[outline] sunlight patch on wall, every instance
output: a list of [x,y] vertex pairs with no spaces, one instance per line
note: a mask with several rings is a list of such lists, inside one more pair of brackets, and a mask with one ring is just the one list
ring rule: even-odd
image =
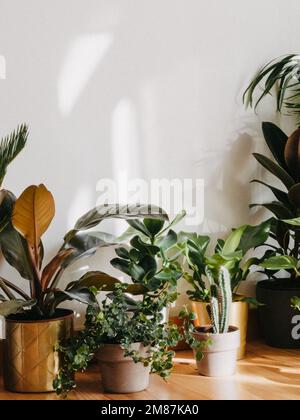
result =
[[0,80],[5,80],[6,78],[6,60],[4,56],[0,55]]
[[82,35],[75,40],[69,50],[64,62],[58,82],[58,93],[59,109],[64,116],[69,116],[77,102],[97,68],[113,44],[113,35],[109,33],[104,34],[88,34]]
[[[141,170],[142,166],[138,130],[137,113],[134,105],[128,98],[124,98],[119,101],[114,110],[112,117],[112,149],[113,171],[114,180],[117,182],[118,188],[118,202],[125,204],[129,202],[130,198],[128,195],[128,182],[132,179],[136,179],[141,178],[142,174]],[[119,221],[115,224],[117,233],[122,233],[126,224]]]
[[74,227],[74,223],[78,220],[78,218],[82,216],[94,207],[95,207],[95,201],[93,192],[89,186],[81,186],[78,190],[74,198],[70,203],[68,213],[67,219],[67,223],[68,229],[72,229]]

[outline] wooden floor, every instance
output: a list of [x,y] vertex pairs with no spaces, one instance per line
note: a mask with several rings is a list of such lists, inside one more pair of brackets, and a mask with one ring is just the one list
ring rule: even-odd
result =
[[[247,358],[238,364],[238,373],[233,377],[218,379],[200,377],[197,373],[191,352],[181,352],[177,354],[175,371],[168,383],[155,376],[151,377],[151,384],[148,390],[141,393],[129,395],[118,395],[104,394],[102,391],[100,377],[95,366],[86,374],[79,374],[78,379],[78,390],[70,395],[70,399],[77,400],[185,400],[294,400],[300,399],[300,350],[281,350],[273,349],[263,344],[257,342],[248,345],[248,353]],[[19,400],[28,399],[51,400],[58,399],[54,394],[26,395],[8,393],[4,391],[1,379],[0,388],[0,400]]]

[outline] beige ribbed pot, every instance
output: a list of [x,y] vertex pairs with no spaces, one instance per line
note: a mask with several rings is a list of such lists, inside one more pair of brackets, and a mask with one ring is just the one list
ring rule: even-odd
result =
[[[248,323],[249,311],[249,305],[247,302],[237,301],[232,303],[230,321],[230,325],[234,326],[238,328],[240,332],[240,343],[239,348],[237,354],[237,360],[244,359],[246,354],[247,336]],[[207,311],[208,303],[199,302],[191,301],[192,311],[197,315],[197,319],[194,321],[194,325],[196,328],[205,326],[210,324],[211,322]]]
[[66,310],[60,310],[61,315],[58,319],[35,321],[22,321],[12,318],[6,319],[6,334],[4,354],[4,380],[5,388],[11,392],[24,393],[40,393],[53,392],[53,382],[59,371],[61,365],[58,353],[54,351],[55,345],[60,341],[64,341],[73,335],[73,312]]
[[218,334],[206,333],[211,330],[210,326],[206,326],[193,333],[193,337],[198,341],[205,342],[211,342],[202,350],[203,356],[202,360],[197,361],[197,365],[200,376],[201,375],[209,377],[222,377],[231,376],[236,373],[237,357],[237,353],[240,342],[240,335],[239,330],[235,327],[230,327],[228,334]]
[[[117,394],[125,394],[141,392],[148,388],[150,379],[150,367],[146,367],[140,363],[135,364],[131,357],[124,357],[124,351],[120,345],[116,345],[106,344],[101,348],[97,354],[97,359],[99,364],[103,387],[106,392]],[[132,350],[138,352],[143,357],[147,357],[147,349],[140,343],[132,344]]]

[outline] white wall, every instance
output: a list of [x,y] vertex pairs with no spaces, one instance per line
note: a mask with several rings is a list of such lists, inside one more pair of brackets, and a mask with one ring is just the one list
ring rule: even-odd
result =
[[[96,183],[101,178],[117,178],[119,169],[128,169],[130,176],[169,178],[204,178],[206,183],[205,210],[205,223],[195,229],[221,236],[232,227],[244,223],[258,221],[259,215],[248,212],[248,202],[261,199],[266,192],[257,187],[249,187],[249,180],[263,174],[251,157],[251,151],[266,151],[260,133],[260,119],[274,119],[273,110],[265,108],[259,117],[244,111],[241,101],[242,92],[253,73],[268,59],[290,52],[299,52],[299,0],[261,0],[244,1],[238,0],[78,0],[0,0],[0,54],[6,58],[6,80],[0,80],[0,134],[6,134],[22,121],[29,122],[31,132],[28,147],[10,169],[5,186],[18,194],[31,183],[45,183],[55,196],[57,204],[57,217],[45,239],[49,258],[60,244],[65,232],[83,212],[93,206],[97,200]],[[14,273],[2,265],[3,274],[12,277]],[[97,259],[96,266],[102,268],[101,260]]]

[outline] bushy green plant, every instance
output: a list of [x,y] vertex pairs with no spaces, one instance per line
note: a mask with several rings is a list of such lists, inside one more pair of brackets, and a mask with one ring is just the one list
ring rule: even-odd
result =
[[[272,224],[270,220],[257,226],[253,226],[245,225],[233,231],[226,240],[218,240],[215,249],[215,254],[211,256],[208,255],[207,250],[211,239],[207,236],[201,236],[194,233],[184,233],[182,237],[186,239],[180,245],[186,258],[190,271],[185,273],[185,278],[193,288],[187,292],[188,296],[193,300],[207,303],[211,302],[211,287],[208,287],[207,279],[208,281],[211,274],[218,275],[221,266],[225,266],[229,271],[230,276],[231,290],[235,299],[242,299],[238,295],[239,288],[242,282],[246,280],[249,274],[251,267],[259,264],[261,260],[258,258],[252,257],[247,260],[245,258],[248,252],[264,244],[269,236]],[[248,301],[254,302],[253,299],[248,298]]]
[[[85,330],[68,342],[66,346],[60,346],[59,349],[63,357],[64,365],[54,384],[57,393],[64,395],[75,387],[73,376],[76,371],[86,369],[90,360],[101,346],[108,343],[121,345],[126,355],[131,357],[137,363],[141,363],[151,367],[151,371],[166,379],[173,367],[172,360],[173,352],[169,350],[169,346],[175,346],[181,337],[177,326],[164,324],[163,320],[162,311],[177,300],[177,283],[182,275],[181,267],[172,251],[177,243],[177,234],[171,229],[173,222],[166,227],[164,220],[145,219],[144,221],[134,220],[128,222],[135,231],[139,231],[142,235],[136,235],[131,239],[129,248],[121,247],[116,250],[117,257],[111,261],[112,265],[131,277],[132,285],[116,284],[115,288],[100,305],[99,309],[89,308]],[[149,355],[145,357],[131,350],[131,345],[138,342],[142,343],[149,351]],[[134,299],[130,296],[131,288],[138,288],[140,295],[139,299]]]
[[[21,276],[29,282],[30,293],[26,292],[13,283],[0,277],[0,314],[5,317],[19,313],[30,319],[48,319],[54,317],[57,309],[63,302],[70,300],[76,300],[84,304],[97,306],[96,299],[89,289],[94,287],[108,291],[114,290],[114,286],[120,281],[100,272],[89,272],[76,281],[69,284],[63,290],[59,286],[59,282],[66,268],[78,261],[94,253],[100,248],[114,245],[117,241],[113,236],[99,232],[89,231],[104,220],[110,218],[128,219],[148,216],[160,220],[168,220],[168,217],[164,211],[154,206],[121,206],[117,205],[99,206],[80,218],[72,231],[68,232],[63,245],[56,255],[47,265],[43,266],[44,254],[44,247],[42,241],[42,236],[46,231],[54,218],[55,208],[53,196],[44,185],[28,187],[17,200],[11,193],[6,196],[0,207],[0,211],[10,215],[8,222],[0,235],[0,244],[3,255],[7,262],[18,271]],[[128,290],[133,294],[139,293],[139,288],[131,286]]]

